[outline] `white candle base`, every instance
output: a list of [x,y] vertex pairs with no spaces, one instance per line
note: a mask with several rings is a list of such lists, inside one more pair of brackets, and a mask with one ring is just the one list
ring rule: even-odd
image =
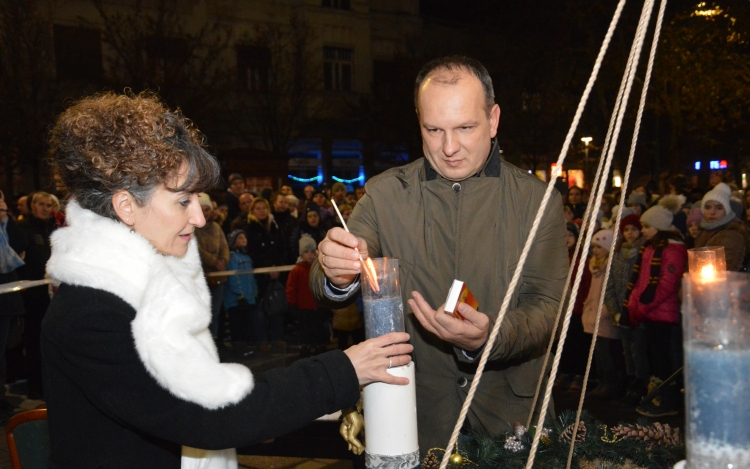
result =
[[391,456],[395,456],[399,459],[416,460],[414,465],[392,466],[405,468],[416,467],[419,463],[419,454],[416,407],[415,376],[414,362],[407,365],[387,370],[391,375],[409,378],[409,384],[404,386],[379,383],[373,383],[364,387],[364,408],[366,456],[374,462],[382,461],[386,464],[377,466],[368,464],[368,467],[379,468],[385,468],[390,467],[390,462],[385,463],[385,459],[392,460]]

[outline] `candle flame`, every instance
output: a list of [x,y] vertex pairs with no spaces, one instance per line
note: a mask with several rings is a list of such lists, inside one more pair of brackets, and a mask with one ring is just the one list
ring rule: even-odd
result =
[[369,256],[364,262],[364,269],[369,283],[373,291],[378,292],[380,291],[377,281],[377,273],[374,264]]
[[701,276],[704,281],[712,281],[716,279],[716,271],[715,267],[711,264],[709,264],[702,267],[700,272]]

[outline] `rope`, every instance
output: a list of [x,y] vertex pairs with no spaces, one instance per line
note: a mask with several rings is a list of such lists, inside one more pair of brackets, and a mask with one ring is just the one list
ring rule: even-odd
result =
[[[617,123],[613,133],[605,167],[604,174],[608,174],[623,120],[627,106],[627,99],[630,95],[647,29],[653,9],[654,0],[647,0],[644,5],[636,35],[623,81],[625,88],[621,90],[617,112]],[[600,295],[597,313],[585,375],[571,441],[571,446],[566,467],[570,468],[574,451],[577,426],[581,416],[586,389],[598,333],[604,299],[604,295]],[[603,288],[606,288],[611,267],[611,261],[615,251],[610,249],[608,261],[603,280]],[[634,154],[635,147],[631,147],[628,170],[632,169],[632,158]],[[603,187],[597,194],[597,210],[603,195]],[[615,224],[615,229],[619,229],[619,222],[622,213],[620,209]],[[593,222],[590,227],[593,231]],[[638,134],[636,129],[634,136]],[[590,237],[586,242],[590,243]],[[646,98],[642,94],[642,99]]]
[[593,70],[578,106],[573,122],[564,143],[556,165],[553,171],[531,229],[526,243],[520,257],[494,325],[482,354],[476,373],[454,429],[440,465],[440,469],[446,469],[452,452],[479,383],[491,350],[498,334],[512,296],[518,282],[526,260],[551,194],[554,189],[554,185],[568,151],[590,93],[597,76],[607,49],[626,0],[620,0],[602,45]]
[[[242,275],[261,274],[275,272],[285,272],[290,271],[296,266],[292,265],[267,267],[252,269],[213,272],[205,274],[206,277],[235,276]],[[20,291],[39,286],[48,285],[58,286],[60,282],[50,279],[41,279],[39,280],[23,280],[4,284],[0,284],[0,294]]]

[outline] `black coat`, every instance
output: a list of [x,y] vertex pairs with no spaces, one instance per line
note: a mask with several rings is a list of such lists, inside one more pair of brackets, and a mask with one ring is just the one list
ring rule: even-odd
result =
[[126,468],[153,469],[180,468],[181,445],[207,449],[218,449],[244,446],[292,431],[320,416],[354,404],[359,398],[358,380],[350,360],[341,351],[334,351],[309,359],[299,360],[286,369],[276,369],[255,377],[254,390],[237,404],[214,411],[176,397],[158,384],[145,368],[136,351],[131,326],[137,311],[115,294],[96,289],[62,284],[54,297],[43,323],[42,344],[45,390],[47,400],[52,452],[49,468]]
[[51,217],[46,220],[41,220],[31,215],[18,222],[18,226],[22,228],[26,240],[25,242],[26,246],[24,259],[25,265],[18,269],[18,275],[21,280],[38,280],[44,278],[46,264],[50,257],[51,253],[50,236],[57,227],[55,218]]

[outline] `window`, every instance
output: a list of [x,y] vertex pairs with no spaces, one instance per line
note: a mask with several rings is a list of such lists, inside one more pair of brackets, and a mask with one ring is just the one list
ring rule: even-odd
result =
[[247,91],[264,91],[268,90],[269,85],[271,61],[271,53],[269,48],[254,46],[242,45],[236,47],[238,80],[239,80],[240,88]]
[[325,90],[340,91],[352,91],[352,50],[332,47],[324,47],[324,86]]
[[350,0],[322,0],[322,6],[325,7],[340,9],[349,10],[351,7]]
[[147,41],[146,48],[148,69],[150,77],[154,79],[157,84],[168,81],[174,83],[183,83],[187,78],[187,71],[190,54],[188,43],[185,39],[177,38],[153,37]]
[[61,82],[70,82],[92,84],[102,84],[103,78],[101,36],[98,30],[85,28],[54,25],[53,31],[54,37],[55,63],[57,80]]

